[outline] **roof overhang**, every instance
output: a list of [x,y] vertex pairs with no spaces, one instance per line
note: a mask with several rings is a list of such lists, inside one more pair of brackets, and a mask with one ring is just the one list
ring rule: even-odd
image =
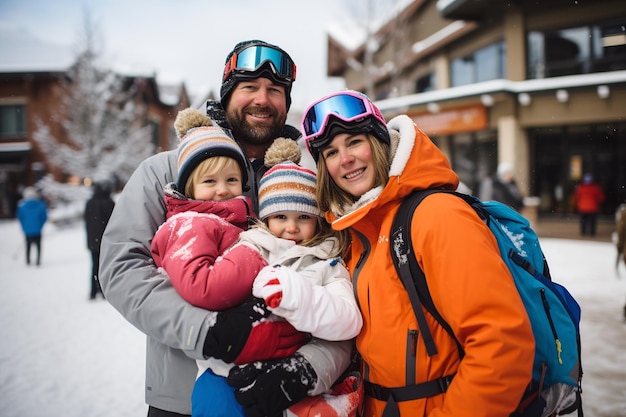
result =
[[431,103],[436,103],[468,97],[475,97],[487,94],[507,93],[516,94],[526,93],[549,92],[564,89],[591,87],[603,85],[626,84],[626,70],[618,71],[576,75],[520,81],[513,81],[502,79],[492,80],[484,82],[415,94],[377,101],[376,104],[383,112]]
[[449,19],[454,19],[477,20],[486,15],[503,12],[508,6],[510,2],[499,0],[437,0],[437,8],[443,17]]
[[33,148],[29,142],[11,142],[9,143],[0,143],[0,153],[4,154],[9,153],[24,153],[28,152]]

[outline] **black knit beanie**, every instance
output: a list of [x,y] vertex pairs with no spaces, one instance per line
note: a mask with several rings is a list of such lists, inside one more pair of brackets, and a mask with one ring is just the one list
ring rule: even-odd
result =
[[[250,72],[246,75],[232,71],[227,79],[223,80],[220,91],[220,101],[225,111],[230,94],[237,82],[244,80],[257,79],[257,78],[266,76],[267,72],[262,71],[261,73],[254,72]],[[277,49],[292,59],[284,50],[276,46],[260,40],[249,40],[245,41],[239,42],[228,55],[225,61],[225,66],[229,62],[232,56],[242,50],[246,47],[252,45],[262,45]],[[270,73],[270,79],[275,83],[284,87],[286,95],[286,109],[289,110],[291,103],[291,99],[290,95],[293,81],[286,82],[277,78],[272,74]]]

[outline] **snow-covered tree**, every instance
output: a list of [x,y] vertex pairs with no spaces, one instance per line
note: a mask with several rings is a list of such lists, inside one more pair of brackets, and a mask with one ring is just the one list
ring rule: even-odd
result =
[[[392,80],[388,83],[393,88],[389,93],[389,97],[397,96],[411,92],[402,92],[399,81],[397,65],[404,59],[410,46],[407,42],[408,20],[408,16],[402,17],[402,13],[414,0],[369,0],[365,1],[359,0],[344,0],[344,8],[350,12],[350,17],[361,28],[364,35],[363,43],[364,47],[363,62],[359,62],[353,59],[349,60],[349,66],[363,72],[364,86],[364,92],[371,98],[376,98],[376,79],[388,74]],[[383,56],[379,51],[386,46],[393,52],[387,55],[389,59],[383,62],[376,62],[375,57],[379,55]],[[385,30],[379,30],[389,22],[394,22]]]
[[44,120],[37,120],[33,137],[40,148],[47,155],[48,161],[66,174],[82,178],[109,179],[116,177],[124,183],[139,164],[155,150],[151,140],[151,127],[143,122],[145,110],[134,100],[136,93],[133,84],[125,85],[123,77],[99,66],[94,43],[95,31],[87,15],[82,50],[79,54],[76,63],[60,82],[61,104],[51,119],[61,124],[65,138],[56,137]]

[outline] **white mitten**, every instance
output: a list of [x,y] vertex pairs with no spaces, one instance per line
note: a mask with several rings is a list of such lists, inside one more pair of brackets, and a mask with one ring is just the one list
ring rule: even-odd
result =
[[[296,271],[288,267],[277,266],[266,266],[259,272],[254,282],[252,291],[254,296],[264,299],[268,307],[273,308],[278,308],[283,300],[283,294],[290,292],[289,290],[301,280]],[[284,305],[282,307],[290,308]]]

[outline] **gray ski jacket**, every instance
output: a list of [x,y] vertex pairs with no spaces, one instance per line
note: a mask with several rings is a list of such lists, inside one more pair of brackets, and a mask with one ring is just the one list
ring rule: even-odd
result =
[[[163,195],[165,185],[176,180],[177,172],[177,152],[173,150],[160,153],[145,160],[132,175],[118,199],[102,240],[100,279],[102,288],[108,302],[147,337],[146,360],[145,399],[148,405],[161,409],[182,414],[191,414],[191,395],[197,372],[196,360],[204,359],[202,351],[207,332],[215,313],[192,306],[183,300],[164,273],[156,268],[151,256],[150,244],[156,230],[165,220],[166,210]],[[315,339],[298,350],[310,362],[319,377],[315,389],[308,395],[317,395],[328,390],[350,363],[352,341],[332,342]]]

